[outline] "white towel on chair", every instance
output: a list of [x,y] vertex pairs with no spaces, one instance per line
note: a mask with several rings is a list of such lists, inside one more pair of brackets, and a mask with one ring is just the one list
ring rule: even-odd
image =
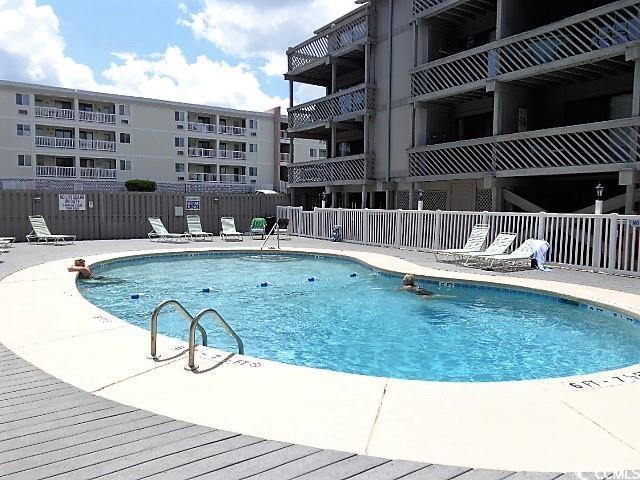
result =
[[537,269],[543,271],[552,271],[546,267],[545,269],[544,263],[546,262],[546,255],[550,249],[550,245],[547,241],[543,240],[539,240],[529,239],[528,242],[533,252],[533,257],[537,263]]

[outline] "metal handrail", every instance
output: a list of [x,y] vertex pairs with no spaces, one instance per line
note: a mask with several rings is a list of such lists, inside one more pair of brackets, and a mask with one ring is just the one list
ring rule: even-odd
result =
[[212,308],[201,310],[191,321],[189,335],[189,354],[188,365],[184,368],[193,371],[198,370],[198,365],[195,365],[195,331],[197,327],[201,331],[203,331],[199,323],[202,318],[207,315],[211,315],[226,332],[236,340],[238,348],[238,353],[243,356],[244,352],[244,346],[241,339],[216,310]]
[[[151,320],[151,350],[149,358],[158,360],[160,357],[157,353],[156,347],[157,341],[157,329],[158,317],[160,313],[166,306],[175,306],[183,316],[189,320],[190,324],[190,331],[195,319],[191,315],[177,300],[168,300],[161,303],[154,309]],[[207,334],[203,327],[196,323],[201,334],[203,346],[207,346],[208,343]]]
[[275,224],[267,235],[260,249],[260,254],[262,257],[262,253],[265,246],[269,239],[273,234],[275,229],[277,240],[277,248],[279,251],[280,247],[279,228],[278,221],[276,220]]

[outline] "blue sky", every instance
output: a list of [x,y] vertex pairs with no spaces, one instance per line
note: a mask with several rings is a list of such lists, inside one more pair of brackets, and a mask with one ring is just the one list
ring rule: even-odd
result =
[[[286,67],[285,48],[311,36],[314,29],[356,7],[350,0],[27,0],[0,0],[0,79],[13,80],[225,106],[261,110],[287,104],[288,87],[282,76]],[[316,88],[300,86],[297,91],[298,102],[319,96],[322,92]]]

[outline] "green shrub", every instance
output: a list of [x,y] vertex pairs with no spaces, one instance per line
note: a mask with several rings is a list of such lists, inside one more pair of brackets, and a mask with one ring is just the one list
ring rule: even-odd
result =
[[137,179],[133,179],[125,182],[125,186],[127,191],[136,192],[152,192],[156,191],[157,187],[156,182],[148,180]]

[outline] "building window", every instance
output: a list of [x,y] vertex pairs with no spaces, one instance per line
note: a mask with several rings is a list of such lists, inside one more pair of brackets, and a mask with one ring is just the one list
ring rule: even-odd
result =
[[250,144],[249,147],[249,152],[252,153],[256,153],[257,151],[257,144]]
[[130,106],[128,105],[120,104],[122,105],[118,105],[118,111],[119,115],[124,116],[129,116],[130,114]]
[[175,147],[178,148],[184,148],[185,144],[185,140],[184,137],[175,137]]
[[127,133],[120,133],[120,143],[127,144],[131,143],[131,135]]
[[185,164],[183,163],[175,163],[175,172],[178,173],[184,173],[185,171]]
[[250,167],[248,168],[249,174],[249,176],[256,177],[257,177],[257,171],[258,171],[257,167]]
[[251,119],[249,121],[249,129],[257,130],[258,126],[258,124],[257,120]]
[[122,171],[131,171],[132,169],[132,161],[128,160],[120,160],[119,163],[121,172]]
[[29,106],[30,104],[30,99],[29,95],[25,94],[16,94],[16,105],[25,106]]
[[25,155],[19,154],[18,157],[18,166],[25,167],[30,167],[32,164],[31,159],[31,155]]
[[310,148],[309,150],[309,154],[311,158],[317,158],[318,156],[318,150],[314,148]]
[[18,124],[17,127],[17,135],[20,136],[30,136],[31,134],[31,126],[29,125]]
[[175,111],[175,121],[178,122],[184,122],[185,118],[185,112],[181,111]]

